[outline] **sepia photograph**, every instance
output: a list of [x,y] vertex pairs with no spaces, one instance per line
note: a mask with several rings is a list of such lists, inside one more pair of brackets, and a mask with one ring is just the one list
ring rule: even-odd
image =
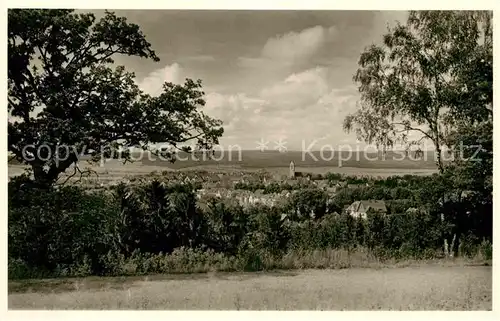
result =
[[9,310],[173,310],[470,311],[493,311],[493,11],[447,10],[293,10],[67,9],[9,8],[6,12],[7,35],[8,173],[7,299]]

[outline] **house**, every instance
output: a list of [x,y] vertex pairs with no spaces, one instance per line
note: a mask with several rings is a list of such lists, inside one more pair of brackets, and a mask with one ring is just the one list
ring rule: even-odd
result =
[[316,182],[316,186],[321,189],[326,189],[328,186],[328,180],[317,180]]
[[466,190],[460,192],[460,194],[458,194],[454,192],[449,192],[444,195],[438,202],[439,205],[442,205],[448,202],[459,202],[465,199],[472,197],[475,193],[474,191]]
[[346,184],[348,183],[344,181],[340,181],[338,182],[337,182],[335,186],[337,190],[337,191],[343,188],[346,188],[348,184]]
[[467,199],[473,197],[475,194],[475,192],[470,190],[465,190],[461,192],[460,197],[462,199]]
[[302,172],[302,176],[308,178],[310,180],[314,181],[318,181],[323,180],[323,178],[321,174],[314,173],[308,172]]
[[288,179],[290,180],[286,180],[285,183],[291,186],[294,186],[299,184],[300,182],[298,180],[294,180]]
[[326,192],[331,195],[333,195],[337,193],[337,187],[333,186],[335,187],[326,187]]
[[264,195],[264,190],[262,189],[257,189],[254,193],[256,195],[260,195],[258,196]]
[[378,200],[365,200],[361,201],[356,201],[349,206],[346,210],[348,214],[352,215],[353,217],[357,217],[366,218],[369,212],[375,212],[383,214],[387,214],[387,209],[384,201]]

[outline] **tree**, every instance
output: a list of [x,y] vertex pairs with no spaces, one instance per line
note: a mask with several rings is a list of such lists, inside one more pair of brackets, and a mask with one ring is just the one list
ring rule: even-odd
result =
[[121,156],[125,161],[130,159],[130,150],[134,147],[157,153],[172,161],[176,158],[171,149],[154,150],[153,144],[165,143],[177,150],[187,150],[182,145],[194,141],[198,149],[211,149],[223,132],[221,121],[208,117],[198,108],[205,104],[200,80],[187,79],[183,85],[165,83],[161,94],[154,97],[140,90],[134,79],[136,75],[126,71],[123,66],[113,67],[113,56],[121,54],[160,61],[138,26],[108,11],[98,22],[93,14],[76,14],[71,10],[50,10],[14,9],[8,11],[8,108],[11,118],[8,125],[8,151],[19,161],[31,167],[36,181],[45,184],[53,184],[64,171],[75,164],[75,174],[80,156],[90,156],[95,162],[101,157],[108,157],[118,150],[122,151]]
[[410,13],[406,25],[398,24],[384,35],[382,45],[373,45],[360,54],[359,67],[353,78],[359,85],[362,109],[344,119],[344,129],[348,131],[355,130],[359,138],[389,149],[396,144],[403,144],[408,150],[413,146],[421,147],[424,141],[429,141],[435,146],[437,167],[442,172],[444,168],[441,156],[444,147],[453,148],[458,141],[450,142],[449,137],[463,124],[481,122],[493,116],[492,94],[492,12],[444,11],[419,11]]

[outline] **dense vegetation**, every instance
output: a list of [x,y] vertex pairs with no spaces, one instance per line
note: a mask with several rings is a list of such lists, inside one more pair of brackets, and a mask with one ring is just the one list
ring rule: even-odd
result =
[[[26,178],[20,177],[9,182],[9,276],[13,278],[70,275],[111,275],[131,273],[154,273],[192,271],[194,266],[201,270],[211,269],[234,270],[273,268],[262,263],[267,257],[277,259],[292,255],[304,255],[313,251],[337,249],[351,253],[366,251],[379,260],[415,258],[434,258],[442,256],[442,238],[448,234],[456,234],[460,241],[455,244],[457,254],[471,257],[480,253],[486,258],[491,258],[492,222],[491,204],[485,204],[483,199],[475,194],[463,199],[447,198],[443,204],[439,202],[439,193],[429,194],[433,191],[450,190],[438,175],[429,177],[411,177],[399,178],[403,187],[390,187],[394,178],[376,180],[374,187],[346,188],[331,197],[324,190],[310,187],[294,191],[284,205],[276,206],[257,205],[244,207],[230,199],[212,198],[202,207],[196,196],[197,186],[177,180],[157,178],[136,183],[121,184],[96,193],[74,186],[46,189],[31,186]],[[354,200],[379,198],[387,195],[388,215],[370,214],[366,220],[355,218],[343,212],[342,208]],[[442,211],[453,213],[453,220],[441,221]],[[131,263],[134,271],[125,270]]]
[[[183,145],[192,140],[201,149],[210,150],[224,132],[220,121],[207,116],[200,111],[205,102],[200,81],[186,80],[184,85],[165,83],[161,95],[153,97],[139,90],[132,74],[122,67],[112,68],[112,56],[119,54],[159,60],[138,26],[108,12],[97,22],[92,14],[74,14],[72,10],[35,10],[17,9],[8,11],[8,150],[17,161],[31,167],[35,180],[22,176],[9,181],[8,245],[9,278],[75,275],[104,275],[221,270],[252,270],[281,267],[301,267],[300,257],[314,257],[318,250],[336,250],[350,258],[363,253],[382,261],[410,258],[432,258],[454,253],[464,256],[480,255],[491,259],[492,230],[493,146],[492,14],[487,12],[420,11],[411,13],[406,25],[399,24],[385,35],[382,44],[369,47],[361,56],[354,79],[359,85],[362,109],[346,118],[343,128],[355,131],[360,139],[388,148],[398,143],[410,148],[430,140],[438,155],[445,149],[456,158],[446,163],[437,156],[438,175],[423,177],[406,176],[383,179],[343,176],[331,173],[323,177],[310,177],[310,182],[323,178],[328,182],[324,188],[312,183],[297,184],[257,181],[237,183],[235,188],[264,194],[291,193],[284,204],[243,206],[231,198],[198,199],[199,182],[189,182],[166,176],[132,182],[97,191],[71,186],[55,186],[60,175],[72,166],[78,171],[79,156],[108,157],[120,149],[122,158],[129,159],[132,146],[151,150],[155,143],[169,142],[173,149],[188,152]],[[364,220],[345,213],[344,208],[356,200],[386,200],[388,215],[372,213]],[[168,158],[176,158],[171,149],[152,151]],[[423,136],[412,141],[410,132],[418,133]],[[33,153],[42,146],[44,153]],[[333,196],[328,190],[338,187]],[[60,146],[72,147],[61,151]]]

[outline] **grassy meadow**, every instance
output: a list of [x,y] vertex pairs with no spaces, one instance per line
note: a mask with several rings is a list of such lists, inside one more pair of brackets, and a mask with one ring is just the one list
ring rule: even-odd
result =
[[217,273],[119,278],[95,278],[33,281],[29,283],[13,282],[9,283],[8,309],[103,309],[226,310],[492,310],[492,267],[477,266],[428,264],[396,268],[358,268],[335,270],[314,270],[238,273]]

